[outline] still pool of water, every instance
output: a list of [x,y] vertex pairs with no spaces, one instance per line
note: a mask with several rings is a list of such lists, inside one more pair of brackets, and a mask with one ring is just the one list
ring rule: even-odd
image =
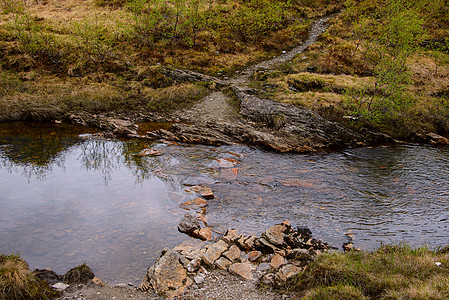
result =
[[[206,185],[213,189],[217,197],[209,202],[206,219],[218,232],[230,227],[249,234],[259,234],[272,225],[287,219],[294,225],[309,227],[316,238],[320,238],[339,248],[350,235],[358,247],[371,250],[383,243],[407,242],[413,245],[425,244],[435,247],[449,243],[449,148],[439,148],[411,145],[353,149],[330,153],[301,154],[277,154],[241,146],[212,147],[197,145],[193,146],[132,140],[126,141],[101,139],[93,136],[86,129],[59,125],[13,124],[0,125],[0,253],[19,252],[33,268],[51,267],[60,274],[82,262],[87,262],[102,279],[111,282],[137,282],[142,278],[146,268],[152,264],[164,247],[172,247],[187,238],[177,231],[177,225],[185,212],[177,205],[196,196],[186,191],[189,185]],[[160,157],[139,157],[136,153],[147,147],[153,147],[163,152]]]

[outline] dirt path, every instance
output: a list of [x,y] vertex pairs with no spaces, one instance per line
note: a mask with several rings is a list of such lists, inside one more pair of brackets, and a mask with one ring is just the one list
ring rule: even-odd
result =
[[[221,91],[216,91],[208,96],[188,110],[181,111],[176,115],[179,119],[195,123],[209,121],[239,121],[240,119],[235,109],[230,103],[232,100]],[[311,27],[307,40],[301,44],[301,45],[270,60],[264,61],[249,67],[240,72],[237,77],[225,80],[224,83],[231,87],[246,88],[250,81],[251,76],[258,70],[270,70],[282,63],[284,63],[292,59],[297,55],[303,52],[307,47],[316,42],[317,37],[325,31],[327,27],[327,23],[331,16],[327,16],[315,21]]]

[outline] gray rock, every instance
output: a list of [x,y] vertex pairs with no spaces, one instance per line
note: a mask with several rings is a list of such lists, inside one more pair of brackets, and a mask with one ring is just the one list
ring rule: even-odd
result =
[[190,234],[188,235],[193,235],[195,231],[195,230],[199,230],[201,226],[200,225],[199,221],[193,216],[189,214],[185,214],[183,218],[178,226],[178,230],[183,233]]
[[299,274],[302,270],[302,268],[296,266],[291,264],[288,264],[284,266],[277,272],[276,277],[278,279],[284,282],[288,280],[290,278]]

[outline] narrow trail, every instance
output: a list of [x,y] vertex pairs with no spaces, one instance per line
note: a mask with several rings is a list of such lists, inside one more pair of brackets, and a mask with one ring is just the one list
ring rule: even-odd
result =
[[[240,72],[238,76],[230,79],[224,80],[225,84],[231,87],[243,89],[246,88],[250,81],[251,76],[258,70],[270,70],[282,63],[284,63],[290,60],[307,49],[307,47],[315,43],[319,35],[323,33],[327,28],[327,23],[331,16],[327,16],[319,19],[312,24],[308,38],[302,44],[283,54],[272,59],[258,63],[247,68]],[[204,98],[203,100],[187,110],[181,112],[177,114],[177,118],[195,123],[200,122],[219,120],[222,121],[236,121],[240,120],[237,114],[232,112],[234,110],[229,103],[231,99],[221,91],[217,91]]]

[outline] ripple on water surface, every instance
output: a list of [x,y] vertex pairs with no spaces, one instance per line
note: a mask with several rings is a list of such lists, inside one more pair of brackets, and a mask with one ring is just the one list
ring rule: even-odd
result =
[[[310,227],[315,236],[339,247],[350,235],[359,247],[370,249],[385,243],[407,242],[413,245],[429,244],[435,246],[446,244],[449,236],[449,171],[449,148],[437,148],[420,146],[407,146],[351,149],[339,152],[304,155],[270,153],[242,146],[209,147],[135,141],[108,140],[95,138],[78,128],[58,125],[28,126],[22,124],[4,125],[0,126],[0,175],[2,179],[0,190],[0,252],[19,252],[34,267],[51,267],[61,274],[80,262],[86,261],[100,277],[111,282],[138,281],[163,248],[173,246],[186,238],[177,231],[177,224],[184,213],[177,204],[196,196],[185,191],[187,185],[203,184],[212,188],[217,197],[209,202],[207,217],[209,223],[219,231],[232,226],[245,233],[258,234],[274,224],[289,218],[294,225]],[[161,156],[138,157],[138,152],[147,147],[154,147],[163,152]]]

